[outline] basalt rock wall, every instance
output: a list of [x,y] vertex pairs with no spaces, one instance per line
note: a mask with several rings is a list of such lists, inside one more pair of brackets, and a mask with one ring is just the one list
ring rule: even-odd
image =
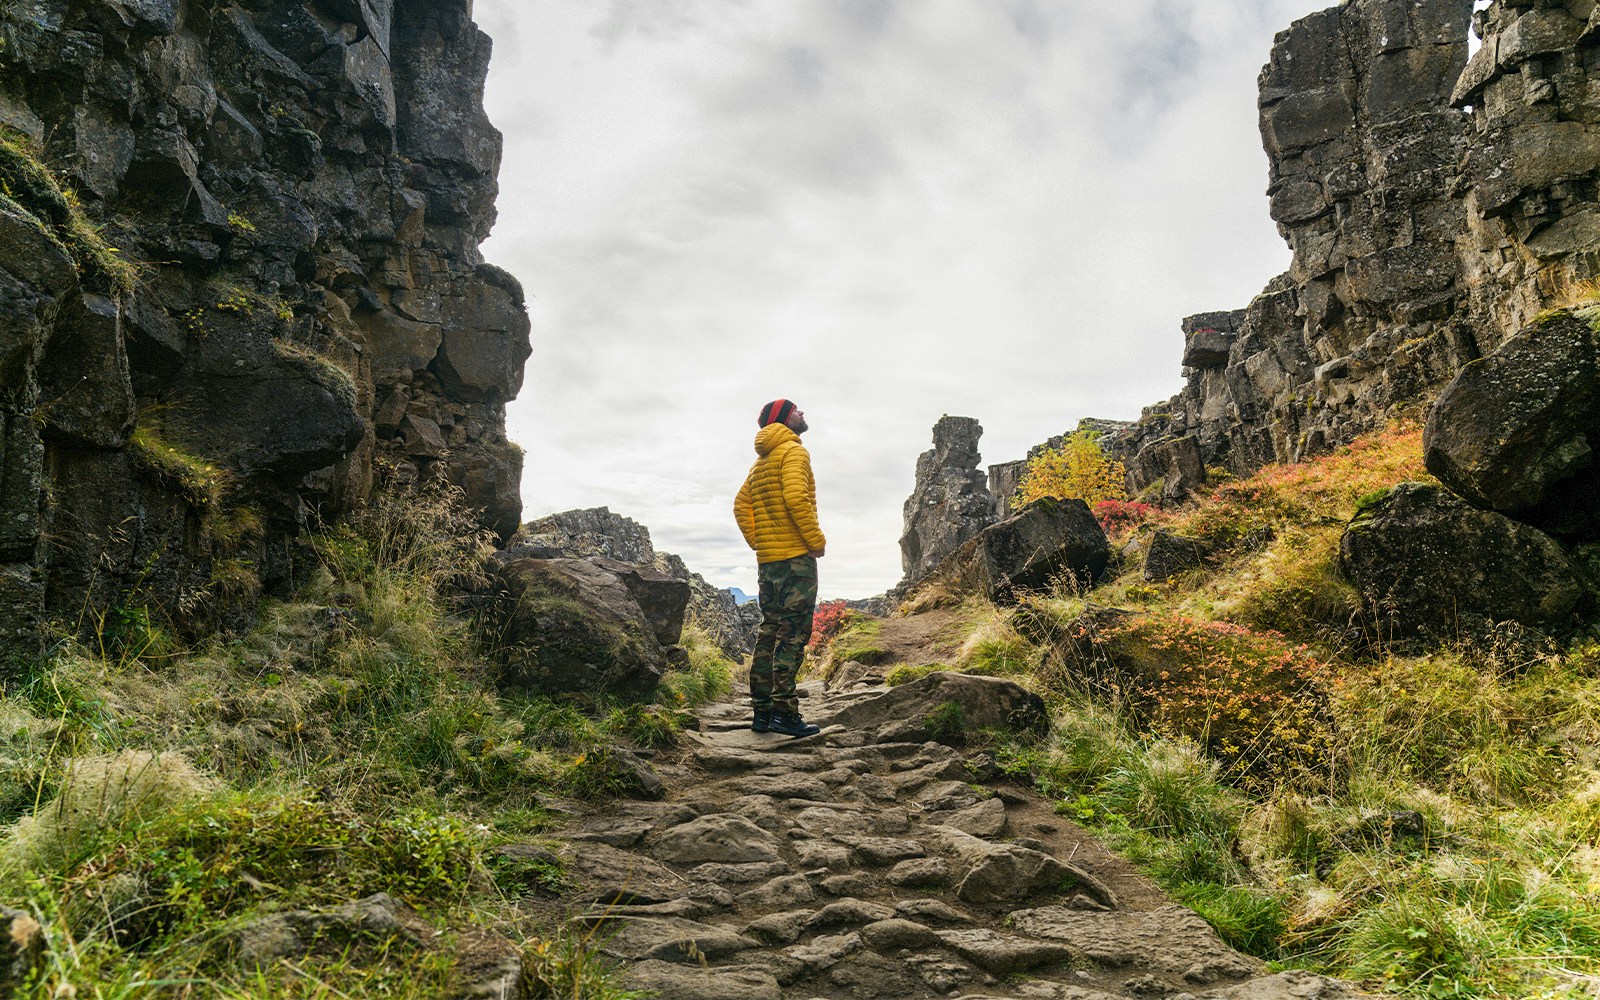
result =
[[504,437],[504,404],[517,394],[530,347],[522,291],[513,277],[483,262],[477,249],[492,225],[502,140],[481,109],[490,42],[472,23],[470,0],[241,0],[20,0],[0,6],[0,119],[8,152],[48,167],[134,276],[112,282],[67,251],[39,200],[13,188],[0,202],[0,281],[7,322],[0,339],[0,644],[25,649],[48,617],[81,621],[110,607],[135,608],[198,632],[250,612],[256,594],[292,576],[296,534],[340,515],[378,489],[447,475],[504,537],[520,522],[520,451]]
[[[1270,164],[1271,213],[1294,254],[1291,266],[1245,309],[1194,316],[1184,322],[1186,387],[1168,402],[1147,408],[1137,425],[1107,439],[1139,491],[1161,482],[1169,498],[1179,467],[1225,466],[1237,473],[1322,452],[1382,424],[1400,408],[1426,400],[1463,366],[1499,346],[1533,316],[1600,272],[1600,25],[1593,0],[1500,0],[1474,15],[1469,0],[1352,0],[1301,20],[1279,35],[1260,79],[1260,127]],[[1468,61],[1468,21],[1483,41]]]

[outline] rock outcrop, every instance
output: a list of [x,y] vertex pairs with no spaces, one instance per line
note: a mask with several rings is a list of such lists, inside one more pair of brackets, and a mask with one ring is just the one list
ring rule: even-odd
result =
[[1371,501],[1349,525],[1341,543],[1341,568],[1362,593],[1372,629],[1384,641],[1425,637],[1440,641],[1472,636],[1475,622],[1497,623],[1507,621],[1553,633],[1564,633],[1587,588],[1563,548],[1541,531],[1491,511],[1479,510],[1439,488],[1408,482]]
[[[1165,499],[1179,499],[1201,481],[1207,465],[1245,474],[1268,463],[1296,461],[1350,440],[1384,422],[1396,409],[1424,401],[1470,362],[1496,349],[1547,307],[1562,304],[1582,282],[1600,273],[1600,103],[1593,98],[1600,41],[1590,1],[1500,0],[1474,15],[1469,0],[1353,0],[1297,22],[1278,37],[1260,83],[1261,129],[1270,164],[1271,213],[1294,254],[1291,268],[1243,310],[1200,314],[1184,321],[1186,387],[1170,401],[1147,408],[1136,426],[1107,439],[1138,492],[1160,481]],[[1469,19],[1484,42],[1468,64],[1466,38]]]
[[[1270,162],[1271,213],[1294,254],[1292,266],[1244,310],[1197,315],[1184,321],[1186,387],[1169,402],[1148,408],[1137,426],[1107,442],[1127,465],[1135,492],[1161,479],[1167,499],[1181,497],[1209,464],[1247,473],[1267,463],[1300,460],[1382,424],[1391,408],[1436,385],[1479,353],[1479,340],[1465,315],[1467,288],[1455,248],[1465,229],[1460,201],[1451,192],[1470,138],[1465,118],[1449,101],[1466,61],[1470,0],[1354,0],[1300,20],[1278,37],[1260,80],[1261,131]],[[1185,483],[1172,481],[1181,467]]]
[[904,504],[904,529],[900,542],[904,575],[900,588],[905,589],[923,579],[949,554],[997,520],[996,506],[984,475],[978,468],[981,457],[977,446],[983,430],[975,418],[943,416],[933,427],[933,448],[918,458],[914,491]]
[[753,605],[741,608],[731,590],[717,588],[689,568],[678,555],[656,551],[647,527],[602,507],[559,512],[526,523],[513,538],[507,549],[532,557],[599,557],[645,566],[687,583],[690,590],[687,616],[706,631],[726,655],[736,660],[753,650],[756,629],[760,622],[759,609]]
[[[209,5],[187,0],[36,0],[0,10],[0,115],[10,196],[0,201],[0,271],[7,331],[0,335],[0,508],[0,640],[23,652],[44,617],[121,604],[171,612],[177,624],[198,632],[248,611],[258,590],[288,581],[294,535],[363,501],[381,468],[392,487],[446,475],[504,538],[520,521],[520,451],[504,437],[504,404],[518,393],[529,348],[522,292],[514,278],[482,261],[477,248],[493,224],[501,141],[481,110],[490,41],[472,24],[468,0],[373,0],[355,3]],[[33,164],[46,165],[82,199],[68,215],[41,185],[14,183]],[[99,225],[110,248],[87,252],[83,236]]]
[[626,517],[612,513],[607,507],[571,510],[549,515],[523,524],[509,547],[545,550],[555,554],[577,557],[599,556],[624,562],[646,565],[654,565],[657,555],[648,528]]

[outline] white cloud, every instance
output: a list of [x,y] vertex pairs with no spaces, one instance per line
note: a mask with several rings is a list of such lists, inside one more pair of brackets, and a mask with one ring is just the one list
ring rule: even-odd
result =
[[1084,416],[1130,418],[1178,388],[1182,315],[1244,305],[1289,259],[1266,214],[1266,163],[1255,124],[1255,78],[1277,30],[1325,3],[1307,0],[1127,0],[1111,5],[987,0],[745,0],[617,0],[608,7],[577,0],[478,0],[476,18],[497,41],[488,111],[508,137],[498,227],[485,252],[527,285],[536,338],[526,386],[509,411],[510,434],[529,451],[524,493],[529,515],[602,503],[649,526],[657,543],[715,582],[754,591],[754,567],[727,510],[750,459],[756,409],[770,397],[791,396],[806,409],[829,550],[822,582],[825,596],[867,596],[898,580],[900,512],[934,421],[945,412],[981,418],[986,462],[1009,460]]

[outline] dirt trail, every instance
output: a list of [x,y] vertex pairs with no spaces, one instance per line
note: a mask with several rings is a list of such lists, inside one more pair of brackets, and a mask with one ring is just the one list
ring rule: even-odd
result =
[[[1269,975],[1260,963],[1228,949],[1196,914],[1167,900],[1158,889],[1030,790],[1004,780],[989,760],[936,741],[900,738],[916,732],[917,720],[901,718],[915,685],[890,690],[869,681],[831,692],[806,684],[805,715],[826,726],[820,735],[798,740],[750,731],[743,701],[708,707],[684,750],[653,761],[667,789],[661,801],[617,803],[574,821],[565,868],[573,888],[544,909],[594,933],[606,952],[626,965],[630,984],[671,1000],[791,1000],[942,997],[1065,1000],[1199,996],[1245,1000],[1353,997],[1344,985],[1300,971]],[[880,641],[900,662],[924,663],[947,658],[948,616],[886,622]],[[1027,696],[992,678],[958,678],[961,699],[995,697],[1008,706]],[[937,674],[914,684],[938,686],[949,678]]]

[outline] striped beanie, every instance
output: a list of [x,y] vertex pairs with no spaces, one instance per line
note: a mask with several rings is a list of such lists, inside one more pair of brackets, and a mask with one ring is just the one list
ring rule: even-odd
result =
[[763,406],[758,417],[758,427],[765,427],[773,423],[785,423],[796,407],[794,403],[786,399],[776,399]]

